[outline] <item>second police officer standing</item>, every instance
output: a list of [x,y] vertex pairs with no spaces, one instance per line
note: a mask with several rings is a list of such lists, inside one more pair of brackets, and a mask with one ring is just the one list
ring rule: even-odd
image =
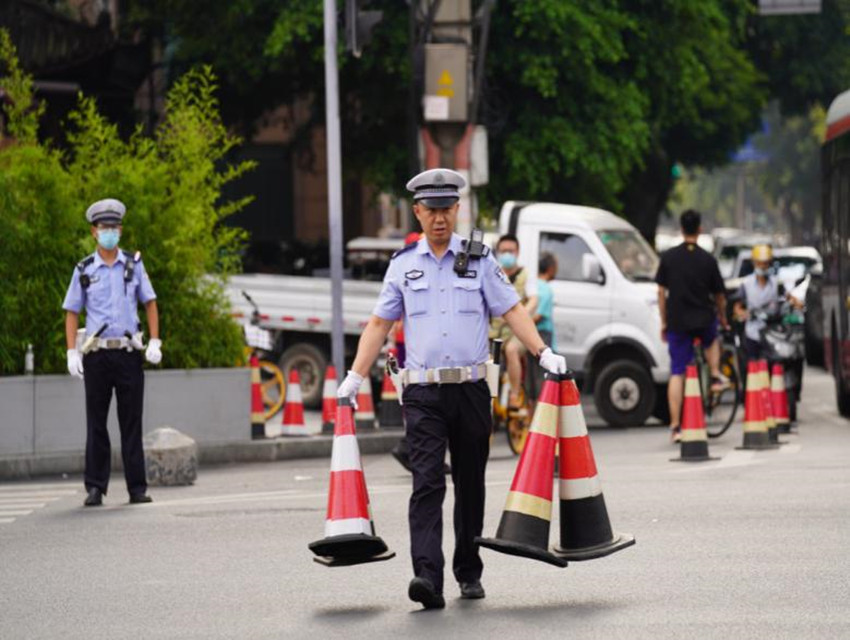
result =
[[442,506],[446,488],[443,459],[448,445],[454,489],[455,549],[452,566],[463,599],[484,598],[480,580],[483,566],[474,538],[482,533],[485,497],[484,475],[488,457],[491,426],[491,395],[485,379],[485,363],[489,356],[488,332],[490,316],[503,316],[513,331],[547,372],[565,373],[567,361],[547,348],[501,267],[487,249],[479,258],[467,254],[466,241],[454,232],[459,205],[459,191],[467,184],[461,175],[448,169],[431,169],[409,180],[407,188],[414,193],[414,211],[425,237],[397,252],[389,265],[378,302],[361,337],[353,366],[338,389],[338,397],[354,398],[395,321],[403,317],[406,343],[406,365],[403,374],[403,405],[414,485],[408,506],[413,572],[407,595],[427,608],[443,608]]
[[[144,357],[151,363],[158,364],[162,357],[156,296],[138,252],[134,254],[118,249],[125,209],[124,204],[112,198],[93,203],[85,213],[98,249],[76,266],[63,304],[66,314],[67,361],[69,373],[84,380],[86,404],[87,428],[84,483],[87,493],[84,506],[100,506],[107,491],[110,474],[111,451],[107,425],[108,412],[114,389],[117,399],[117,412],[121,437],[121,449],[125,478],[131,504],[151,502],[147,488],[142,436],[142,417],[144,386],[141,331],[137,310],[140,301],[145,307],[150,338]],[[79,314],[86,309],[86,340],[82,355],[76,345]]]

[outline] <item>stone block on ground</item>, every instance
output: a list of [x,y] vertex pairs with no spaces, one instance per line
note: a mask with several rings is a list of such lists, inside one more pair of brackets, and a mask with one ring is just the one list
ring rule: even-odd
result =
[[165,426],[156,429],[144,436],[143,440],[147,481],[150,486],[165,486],[188,485],[193,484],[197,477],[198,455],[198,448],[196,442],[190,437],[171,427]]

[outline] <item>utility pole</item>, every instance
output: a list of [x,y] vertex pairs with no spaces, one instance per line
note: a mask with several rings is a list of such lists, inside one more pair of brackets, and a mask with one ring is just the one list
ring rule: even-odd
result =
[[343,318],[342,313],[343,253],[342,192],[341,167],[341,142],[339,114],[336,5],[335,0],[324,0],[324,34],[326,102],[326,141],[328,192],[329,245],[330,255],[332,314],[332,362],[339,375],[345,375]]
[[[422,157],[418,164],[420,168],[428,169],[440,167],[452,168],[465,177],[469,185],[461,194],[457,226],[458,234],[467,235],[477,220],[477,201],[471,187],[487,184],[486,129],[476,126],[481,97],[490,15],[496,0],[485,0],[477,16],[472,17],[471,0],[411,0],[412,23],[411,34],[416,36],[413,51],[415,91],[421,98],[422,127],[417,127],[417,156],[421,145]],[[477,24],[480,33],[477,51],[474,40],[474,28]]]

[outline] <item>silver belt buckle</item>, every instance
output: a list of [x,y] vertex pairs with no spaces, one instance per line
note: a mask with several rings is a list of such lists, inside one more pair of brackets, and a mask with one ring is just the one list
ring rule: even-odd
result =
[[461,376],[462,370],[459,368],[440,368],[438,371],[438,380],[440,383],[457,384],[461,382]]
[[115,349],[120,348],[121,344],[121,340],[119,339],[106,339],[106,348],[109,349]]

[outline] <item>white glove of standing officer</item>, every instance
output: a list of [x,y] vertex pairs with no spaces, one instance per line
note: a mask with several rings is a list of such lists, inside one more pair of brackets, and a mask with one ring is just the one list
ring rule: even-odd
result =
[[539,354],[539,362],[540,366],[550,373],[555,374],[562,374],[566,373],[567,369],[566,359],[562,356],[552,352],[551,348],[547,347]]
[[363,382],[364,378],[356,372],[349,370],[348,374],[338,388],[337,395],[338,398],[348,398],[353,408],[357,409],[356,396]]
[[160,363],[162,358],[161,349],[161,339],[149,339],[149,342],[145,354],[146,360],[150,363],[155,365]]
[[69,374],[82,380],[84,377],[84,372],[82,359],[79,353],[76,349],[69,349],[67,352],[67,367]]

